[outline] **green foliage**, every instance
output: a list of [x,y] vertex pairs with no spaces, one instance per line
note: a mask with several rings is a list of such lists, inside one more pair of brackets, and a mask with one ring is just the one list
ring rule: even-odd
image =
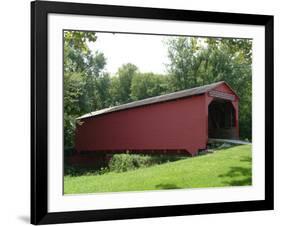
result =
[[[171,162],[187,158],[187,156],[179,155],[153,155],[131,154],[127,153],[125,154],[114,154],[111,158],[109,162],[99,162],[99,164],[94,164],[90,166],[84,167],[81,165],[69,165],[65,160],[64,169],[64,175],[67,176],[95,175],[99,175],[111,172],[123,172],[133,170],[140,168],[149,167],[154,165],[161,164],[168,162]],[[74,149],[70,148],[65,150],[65,156],[72,156]]]
[[101,192],[141,191],[150,190],[170,189],[193,188],[221,187],[232,186],[244,186],[252,184],[252,156],[251,145],[242,145],[216,151],[213,153],[185,159],[160,165],[155,165],[153,166],[120,173],[111,172],[100,175],[95,175],[72,177],[68,176],[64,177],[64,194],[75,194]]
[[132,100],[138,100],[155,96],[167,93],[169,90],[168,76],[154,74],[152,73],[137,73],[133,78],[131,84],[131,93],[130,95]]
[[111,83],[110,75],[107,73],[105,73],[97,79],[96,84],[95,90],[96,94],[96,104],[95,109],[100,109],[105,108],[111,105],[112,100],[111,99],[110,93]]
[[95,34],[96,33],[91,32],[79,31],[65,31],[64,33],[64,37],[65,45],[73,47],[74,49],[78,49],[83,52],[88,52],[89,50],[88,45],[87,47],[87,42],[95,42],[97,38]]
[[151,165],[152,165],[152,158],[149,156],[140,155],[134,154],[116,154],[114,155],[113,155],[109,163],[109,170],[112,172],[123,172],[139,168],[143,167],[147,167]]
[[83,94],[82,92],[82,88],[84,84],[83,78],[82,78],[81,74],[77,73],[73,73],[65,72],[64,77],[64,140],[65,148],[73,147],[73,141],[75,126],[75,118],[80,114],[81,110],[81,105],[79,101]]
[[181,38],[171,39],[167,42],[168,48],[168,55],[170,62],[168,65],[168,70],[172,77],[171,84],[173,90],[181,90],[194,87],[198,85],[200,78],[198,75],[198,70],[202,61],[197,57],[200,48],[197,38],[191,38],[179,37]]
[[109,172],[109,169],[106,167],[102,167],[98,169],[95,167],[85,167],[69,165],[65,163],[64,166],[64,176],[75,177],[81,176],[98,175],[104,174]]
[[131,154],[128,153],[124,154],[117,154],[113,155],[108,165],[108,172],[123,172],[133,170],[139,168],[147,167],[158,164],[163,164],[163,163],[175,161],[186,158],[186,156],[178,155],[149,155]]
[[64,144],[65,148],[73,147],[76,118],[81,115],[107,106],[109,101],[106,97],[109,91],[109,75],[104,72],[104,68],[106,64],[104,54],[97,51],[93,53],[88,47],[88,43],[95,42],[97,38],[94,32],[65,31],[64,34]]
[[115,105],[127,103],[131,101],[132,100],[130,95],[131,91],[131,87],[132,81],[134,77],[137,73],[139,69],[134,65],[129,63],[123,65],[119,68],[117,73],[115,77],[112,78],[112,80],[110,92],[112,98],[112,102],[114,106]]

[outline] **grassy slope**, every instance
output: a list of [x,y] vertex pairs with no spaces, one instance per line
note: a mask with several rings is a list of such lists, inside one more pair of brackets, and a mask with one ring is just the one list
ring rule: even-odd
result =
[[251,185],[251,145],[243,145],[217,151],[215,153],[164,164],[122,173],[109,173],[101,175],[92,176],[64,177],[64,184],[65,194],[85,193],[104,192],[133,191],[153,190],[164,189],[190,188],[209,187]]

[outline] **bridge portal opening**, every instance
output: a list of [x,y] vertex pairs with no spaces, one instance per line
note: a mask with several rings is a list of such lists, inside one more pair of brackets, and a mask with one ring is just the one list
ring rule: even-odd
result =
[[226,139],[238,139],[236,120],[236,112],[231,102],[231,101],[219,99],[215,99],[209,104],[208,109],[208,134],[209,138]]

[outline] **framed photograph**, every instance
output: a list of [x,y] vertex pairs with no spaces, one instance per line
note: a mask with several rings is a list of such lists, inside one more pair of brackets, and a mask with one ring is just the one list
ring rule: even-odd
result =
[[71,3],[36,1],[31,3],[31,224],[44,224],[171,216],[264,210],[273,210],[273,16],[214,12]]

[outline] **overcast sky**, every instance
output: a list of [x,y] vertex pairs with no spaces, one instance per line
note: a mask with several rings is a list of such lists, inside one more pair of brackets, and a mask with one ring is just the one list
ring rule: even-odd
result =
[[134,64],[138,67],[141,72],[165,73],[166,69],[165,64],[169,63],[168,62],[167,51],[167,47],[165,43],[170,37],[167,36],[151,35],[119,34],[107,33],[96,33],[97,37],[97,41],[91,44],[90,43],[90,48],[94,51],[98,50],[104,54],[107,60],[106,69],[110,74],[115,74],[118,68],[123,64],[130,63]]

